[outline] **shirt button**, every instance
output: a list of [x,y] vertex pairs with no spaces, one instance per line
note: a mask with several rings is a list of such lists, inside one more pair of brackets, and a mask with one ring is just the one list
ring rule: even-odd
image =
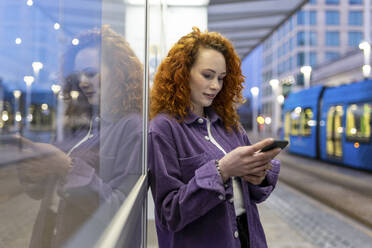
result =
[[224,184],[224,187],[227,188],[230,186],[228,184]]
[[224,200],[225,199],[223,195],[219,195],[218,197],[220,200]]
[[198,123],[202,124],[204,121],[202,118],[199,118],[198,121]]
[[231,203],[233,203],[233,198],[230,198],[229,201]]
[[238,231],[235,231],[234,233],[234,237],[237,238],[239,237],[239,235]]
[[207,136],[205,136],[205,139],[208,141],[211,139]]

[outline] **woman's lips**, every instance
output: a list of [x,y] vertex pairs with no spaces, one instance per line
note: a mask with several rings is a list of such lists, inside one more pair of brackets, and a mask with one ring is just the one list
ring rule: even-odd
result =
[[211,94],[203,93],[203,95],[205,95],[208,99],[212,99],[212,101],[215,97],[215,94]]

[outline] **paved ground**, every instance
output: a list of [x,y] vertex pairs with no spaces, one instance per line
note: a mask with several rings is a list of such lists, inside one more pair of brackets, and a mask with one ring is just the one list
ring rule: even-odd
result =
[[[283,183],[279,183],[272,195],[263,203],[259,205],[259,209],[261,218],[268,242],[269,248],[348,248],[352,247],[365,248],[372,248],[372,231],[335,211],[297,191]],[[149,220],[148,225],[148,248],[157,248],[156,241],[155,229],[153,220]],[[151,212],[149,216],[151,219]]]

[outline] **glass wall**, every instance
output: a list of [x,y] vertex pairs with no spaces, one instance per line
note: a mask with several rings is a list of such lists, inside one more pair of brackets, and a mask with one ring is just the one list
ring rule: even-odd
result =
[[146,1],[90,0],[27,0],[21,1],[0,1],[0,100],[0,176],[0,217],[2,221],[0,247],[92,247],[98,242],[103,245],[103,233],[129,204],[137,209],[124,219],[131,222],[117,240],[120,247],[143,247],[143,211],[145,172],[144,167],[146,118],[147,114],[146,91],[147,80],[146,71],[147,52]]

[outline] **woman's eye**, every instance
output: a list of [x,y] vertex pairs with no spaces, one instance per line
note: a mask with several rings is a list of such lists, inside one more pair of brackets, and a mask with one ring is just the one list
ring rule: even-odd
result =
[[225,78],[218,78],[218,81],[223,82],[223,79]]
[[208,74],[203,74],[203,76],[207,79],[213,78],[212,77],[212,75]]

